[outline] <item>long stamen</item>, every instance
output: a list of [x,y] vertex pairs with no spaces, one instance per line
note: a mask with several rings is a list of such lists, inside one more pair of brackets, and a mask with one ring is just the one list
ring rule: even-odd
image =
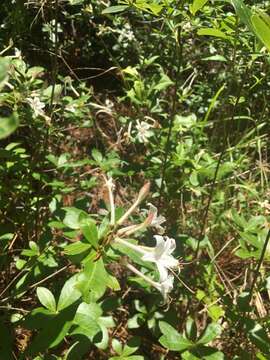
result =
[[160,287],[160,284],[152,280],[152,279],[145,275],[132,265],[128,263],[125,263],[126,267],[134,273],[142,278],[152,286],[158,289],[159,291]]

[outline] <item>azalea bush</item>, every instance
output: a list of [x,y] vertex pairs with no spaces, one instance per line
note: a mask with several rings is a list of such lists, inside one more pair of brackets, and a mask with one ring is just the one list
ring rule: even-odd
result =
[[269,195],[269,79],[270,23],[268,3],[237,0],[219,1],[208,0],[111,2],[96,0],[37,1],[5,2],[0,16],[2,21],[0,56],[0,159],[1,265],[0,308],[0,359],[110,359],[114,360],[167,359],[205,360],[238,359],[268,359],[270,355],[269,324]]

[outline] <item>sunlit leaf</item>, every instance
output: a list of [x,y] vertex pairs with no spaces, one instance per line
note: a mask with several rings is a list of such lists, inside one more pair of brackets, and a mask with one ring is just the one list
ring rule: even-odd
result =
[[246,6],[242,0],[231,0],[231,2],[235,9],[236,13],[239,17],[243,24],[244,24],[248,27],[250,31],[253,31],[253,27],[251,21],[251,10]]
[[220,38],[225,39],[229,39],[230,37],[225,34],[225,33],[218,29],[210,28],[202,28],[197,31],[198,35],[209,36],[217,37]]
[[77,274],[73,275],[70,279],[66,281],[61,291],[57,307],[57,311],[60,311],[68,307],[78,300],[81,296],[81,292],[76,288],[76,286],[78,282],[78,276]]
[[37,295],[39,300],[44,307],[53,312],[57,311],[56,310],[56,304],[54,296],[50,290],[44,287],[38,287],[36,291],[37,291]]
[[102,14],[109,14],[121,12],[125,10],[130,6],[128,5],[114,5],[116,6],[111,6],[107,8],[102,11]]
[[163,334],[159,340],[161,344],[161,345],[170,350],[175,351],[182,351],[186,349],[187,349],[193,345],[193,343],[177,332],[172,326],[165,322],[161,321],[160,323],[159,321],[159,326],[162,333]]
[[192,4],[190,6],[190,13],[191,11],[192,15],[195,15],[197,12],[198,11],[203,8],[203,6],[209,1],[207,0],[194,0]]
[[208,325],[204,333],[197,343],[202,344],[206,344],[210,342],[220,335],[222,331],[222,329],[220,325],[216,323],[212,323]]
[[270,18],[266,13],[260,12],[251,16],[251,21],[254,28],[255,33],[257,36],[270,52]]

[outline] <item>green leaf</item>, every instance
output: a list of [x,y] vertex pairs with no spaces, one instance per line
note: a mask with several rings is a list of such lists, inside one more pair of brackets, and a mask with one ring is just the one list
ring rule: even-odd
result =
[[119,355],[121,355],[123,348],[122,344],[119,340],[115,339],[113,339],[112,342],[112,347],[115,352]]
[[205,36],[212,36],[224,39],[230,39],[230,37],[225,34],[225,33],[218,29],[210,28],[202,28],[197,31],[198,35]]
[[75,230],[80,229],[80,224],[83,219],[83,217],[88,217],[88,214],[82,210],[75,208],[71,207],[67,207],[62,209],[66,212],[63,222],[68,228],[75,229]]
[[190,13],[191,11],[192,15],[195,15],[197,12],[198,11],[203,8],[203,6],[209,1],[207,0],[194,0],[192,4],[190,6]]
[[35,78],[42,74],[43,73],[45,69],[43,67],[37,66],[35,66],[28,69],[27,74],[28,77],[30,74],[30,77]]
[[245,320],[246,331],[247,331],[249,337],[253,344],[255,344],[257,348],[259,348],[265,354],[270,355],[270,347],[269,338],[267,333],[265,329],[256,321],[251,319],[246,319],[248,320]]
[[16,113],[13,113],[10,117],[0,118],[0,139],[3,139],[9,136],[16,130],[19,125],[19,121],[18,116]]
[[250,18],[251,18],[251,10],[244,4],[242,0],[231,0],[231,2],[235,9],[236,13],[239,17],[243,24],[245,24],[249,29],[249,30],[253,32],[254,31],[253,28]]
[[120,356],[120,357],[118,356],[110,357],[109,360],[145,360],[145,358],[143,356],[139,355],[132,355],[127,357],[123,356],[125,357]]
[[91,245],[86,243],[80,242],[82,241],[77,241],[77,242],[67,245],[64,250],[64,253],[68,255],[76,255],[81,253],[91,248]]
[[187,320],[186,325],[186,332],[187,336],[190,340],[195,341],[197,337],[197,328],[196,323],[193,319],[189,317]]
[[92,296],[91,300],[96,300],[100,298],[104,293],[106,289],[108,280],[108,275],[104,267],[103,260],[99,259],[98,261],[88,261],[85,265],[84,271],[79,274],[77,288],[83,294],[86,298],[91,290],[91,296]]
[[258,14],[255,14],[251,16],[251,20],[255,33],[260,40],[266,47],[270,52],[270,18],[267,14],[262,12],[258,12]]
[[37,292],[37,296],[40,302],[44,307],[53,312],[56,312],[56,302],[54,296],[50,290],[44,287],[38,287],[36,291]]
[[212,347],[199,345],[200,346],[196,346],[196,348],[181,354],[184,360],[224,360],[225,358],[223,353],[219,351]]
[[73,5],[71,6],[75,5],[79,5],[83,4],[84,0],[69,0],[70,5]]
[[[0,57],[0,84],[4,79],[5,81],[6,76],[8,75],[8,71],[10,63],[10,59],[7,57]],[[0,88],[1,90],[1,86]]]
[[211,354],[210,352],[210,348],[207,348],[208,353],[206,353],[203,357],[204,360],[224,360],[225,358],[224,354],[221,352],[211,348],[212,352]]
[[29,346],[26,351],[26,357],[33,359],[33,356],[41,352],[46,351],[50,348],[57,346],[61,342],[68,332],[72,325],[72,321],[74,318],[75,312],[74,308],[70,307],[62,311],[56,315],[51,315],[47,309],[42,308],[38,308],[31,312],[27,317],[25,323],[25,327],[37,331],[37,329],[41,329],[37,335],[29,342]]
[[117,5],[115,6],[111,6],[107,8],[102,11],[102,14],[109,14],[121,12],[127,9],[128,7],[129,9],[129,5]]
[[97,163],[101,163],[103,159],[103,157],[101,153],[96,149],[93,149],[91,153],[92,155],[92,156]]
[[222,307],[218,305],[213,305],[209,307],[208,306],[208,311],[209,315],[213,321],[217,321],[222,317],[223,317],[225,312],[224,311]]
[[108,275],[107,282],[107,286],[111,289],[115,291],[117,291],[121,290],[121,287],[118,280],[117,279],[117,278],[111,275]]
[[194,355],[190,352],[189,351],[185,351],[185,352],[181,354],[182,359],[185,360],[201,360],[200,358]]
[[263,226],[266,222],[266,218],[263,216],[254,216],[249,220],[245,229],[245,231],[253,231],[257,233],[259,229],[258,228]]
[[82,220],[80,224],[80,228],[86,240],[92,245],[96,248],[98,245],[98,231],[95,223],[94,220],[87,218],[86,218]]
[[161,345],[170,350],[175,351],[182,351],[189,348],[193,346],[193,343],[177,332],[172,326],[165,322],[161,321],[159,324],[160,329],[163,335],[158,341],[162,344]]
[[244,217],[244,216],[238,214],[236,210],[234,209],[231,210],[231,215],[234,222],[240,227],[244,229],[245,229],[248,223],[247,222],[245,218]]
[[213,340],[222,333],[222,329],[220,325],[216,323],[212,323],[208,325],[204,333],[197,343],[200,344],[206,344],[212,341]]
[[135,7],[143,11],[154,14],[154,15],[158,15],[161,11],[163,9],[163,5],[153,2],[147,2],[144,0],[136,0],[133,4]]
[[114,327],[115,325],[115,324],[112,317],[110,316],[106,317],[100,317],[99,320],[99,324],[101,328],[102,334],[102,338],[100,342],[98,342],[94,341],[96,347],[97,346],[99,348],[104,350],[105,349],[108,347],[109,340],[109,336],[107,328]]
[[79,306],[76,313],[74,320],[74,324],[79,325],[80,329],[76,328],[73,334],[83,333],[92,340],[95,335],[99,332],[101,331],[100,325],[98,324],[98,320],[101,315],[102,315],[102,311],[99,305],[95,303],[92,303],[88,304],[83,302]]
[[154,86],[153,90],[161,91],[166,89],[170,86],[174,84],[173,83],[171,79],[165,74],[163,73],[158,84]]
[[130,355],[137,351],[140,345],[140,338],[136,337],[132,337],[123,348],[122,355],[123,356],[129,357],[130,360]]
[[128,319],[127,325],[129,329],[133,329],[138,328],[145,322],[145,319],[143,314],[139,313],[140,314],[136,314]]
[[55,86],[50,85],[43,91],[42,95],[47,99],[51,99],[52,93],[54,94],[54,101],[60,97],[62,90],[62,86],[60,84],[56,84]]
[[66,281],[61,291],[57,307],[57,311],[60,311],[68,307],[78,300],[81,296],[81,292],[75,287],[77,285],[78,281],[78,274],[73,275],[70,279]]

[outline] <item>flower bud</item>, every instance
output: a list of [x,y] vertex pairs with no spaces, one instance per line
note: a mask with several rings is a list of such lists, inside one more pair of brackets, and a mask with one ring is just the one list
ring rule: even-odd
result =
[[140,190],[138,195],[137,202],[139,203],[143,201],[149,193],[150,189],[150,181],[146,182]]

